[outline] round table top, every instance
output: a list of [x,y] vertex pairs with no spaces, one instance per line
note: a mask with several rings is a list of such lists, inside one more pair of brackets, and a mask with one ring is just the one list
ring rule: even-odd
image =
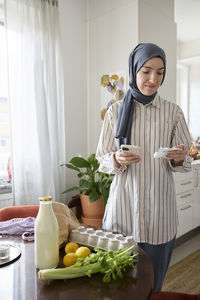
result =
[[[34,242],[29,242],[25,241],[19,236],[7,236],[0,236],[0,243],[2,242],[19,247],[21,251],[21,255],[14,261],[12,263],[0,266],[1,277],[0,284],[0,294],[2,300],[35,299],[39,300],[52,299],[72,299],[103,300],[115,299],[113,300],[131,299],[146,300],[151,292],[153,284],[153,270],[151,262],[143,250],[138,246],[137,266],[136,269],[132,269],[124,273],[123,279],[113,280],[109,283],[103,283],[101,274],[96,274],[91,277],[85,277],[67,280],[61,280],[45,281],[38,279],[34,258]],[[60,249],[60,266],[62,266],[62,258],[64,255],[64,249]]]

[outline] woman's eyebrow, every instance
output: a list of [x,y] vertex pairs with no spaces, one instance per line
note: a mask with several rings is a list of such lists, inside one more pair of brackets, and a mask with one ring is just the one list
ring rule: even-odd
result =
[[[143,68],[154,69],[151,67],[147,66],[143,66]],[[159,70],[163,70],[165,68],[163,67],[159,68],[157,69]]]

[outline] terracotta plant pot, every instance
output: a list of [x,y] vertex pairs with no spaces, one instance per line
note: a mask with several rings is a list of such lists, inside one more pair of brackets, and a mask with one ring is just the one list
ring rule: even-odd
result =
[[97,200],[93,202],[88,204],[89,195],[84,195],[80,194],[81,203],[83,216],[84,218],[97,219],[102,219],[104,214],[105,209],[104,206],[104,202],[102,196]]
[[81,219],[82,219],[82,223],[86,225],[90,225],[90,226],[99,228],[100,227],[101,229],[102,225],[102,218],[100,219],[96,219],[86,218],[82,216]]

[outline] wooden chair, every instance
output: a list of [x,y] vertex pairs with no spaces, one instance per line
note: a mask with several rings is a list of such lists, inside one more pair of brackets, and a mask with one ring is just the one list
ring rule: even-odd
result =
[[6,221],[15,218],[21,218],[32,217],[36,217],[38,213],[39,207],[39,205],[25,205],[23,206],[13,206],[7,207],[0,209],[0,221]]
[[[30,216],[32,217],[36,217],[38,213],[39,207],[39,205],[25,205],[21,206],[11,206],[0,209],[0,221],[5,221],[9,220],[13,218],[25,218]],[[75,208],[75,212],[77,219],[81,220],[82,210],[81,206],[80,197],[79,195],[76,195],[69,201],[68,206],[70,209],[74,207]]]
[[161,291],[152,291],[148,299],[149,300],[200,300],[200,294],[198,295],[194,295],[182,293],[173,292]]
[[77,196],[73,196],[71,200],[69,201],[68,206],[71,210],[71,208],[75,208],[75,214],[77,218],[80,222],[81,219],[82,211],[80,196],[81,195],[75,195]]

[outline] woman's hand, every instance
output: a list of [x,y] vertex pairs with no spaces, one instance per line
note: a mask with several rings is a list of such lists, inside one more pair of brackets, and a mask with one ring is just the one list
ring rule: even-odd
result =
[[118,150],[114,155],[115,160],[117,164],[117,167],[129,165],[135,163],[137,163],[141,161],[141,157],[139,155],[135,155],[130,152],[126,152],[122,150]]
[[177,150],[171,151],[165,156],[168,158],[172,160],[172,165],[175,166],[182,165],[184,160],[185,160],[185,158],[187,151],[186,146],[182,144],[183,145],[178,145],[173,147],[172,149],[174,148],[178,148],[182,150],[175,151]]

